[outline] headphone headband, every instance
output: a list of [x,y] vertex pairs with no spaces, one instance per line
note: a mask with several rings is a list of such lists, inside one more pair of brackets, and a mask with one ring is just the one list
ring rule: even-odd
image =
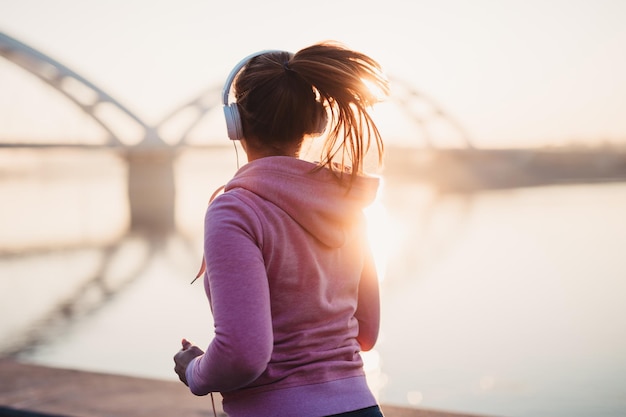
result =
[[229,96],[231,87],[234,80],[236,76],[247,63],[252,59],[258,56],[263,55],[267,53],[281,53],[287,51],[268,49],[270,50],[264,50],[253,53],[245,57],[240,61],[236,64],[227,77],[222,91],[222,105],[229,105]]
[[236,102],[230,103],[229,100],[230,90],[235,78],[242,68],[252,59],[258,56],[268,53],[282,53],[287,51],[277,50],[264,50],[250,54],[242,59],[231,71],[226,79],[222,92],[222,101],[228,136],[232,140],[239,140],[243,138],[243,133],[240,115]]

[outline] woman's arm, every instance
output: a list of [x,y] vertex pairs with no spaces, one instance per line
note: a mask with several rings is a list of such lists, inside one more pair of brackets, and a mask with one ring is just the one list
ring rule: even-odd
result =
[[205,223],[205,256],[207,268],[208,288],[215,328],[215,336],[204,354],[192,360],[186,371],[186,378],[191,391],[198,396],[215,391],[229,391],[245,386],[259,377],[269,362],[273,348],[273,337],[268,283],[262,255],[257,243],[257,238],[260,234],[260,222],[252,209],[233,196],[225,194],[214,201],[207,212]]
[[363,351],[371,350],[377,341],[380,323],[380,301],[378,277],[373,255],[369,249],[366,252],[364,265],[359,285],[358,296],[358,303],[355,315],[359,323],[359,332],[357,339],[360,344]]

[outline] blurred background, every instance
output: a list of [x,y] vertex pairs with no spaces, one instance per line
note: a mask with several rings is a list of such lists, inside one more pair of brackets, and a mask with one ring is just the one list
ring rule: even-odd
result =
[[295,51],[318,41],[334,39],[380,60],[391,81],[392,96],[373,110],[387,144],[381,193],[368,212],[383,294],[381,340],[365,357],[368,379],[381,403],[499,416],[623,416],[626,412],[626,215],[626,3],[618,0],[330,1],[302,2],[271,0],[263,2],[156,1],[0,0],[0,356],[47,365],[173,380],[172,358],[183,336],[205,345],[212,337],[212,320],[201,284],[189,285],[201,261],[203,215],[210,195],[246,161],[227,139],[219,101],[223,80],[236,62],[253,51],[272,48]]

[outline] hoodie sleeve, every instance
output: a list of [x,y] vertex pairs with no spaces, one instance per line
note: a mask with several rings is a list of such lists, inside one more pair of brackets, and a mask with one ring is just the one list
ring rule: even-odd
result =
[[217,198],[208,209],[205,221],[205,255],[208,283],[207,290],[214,318],[215,336],[203,355],[192,361],[187,370],[187,378],[190,389],[195,395],[204,395],[217,391],[226,392],[245,386],[258,378],[267,367],[273,348],[273,339],[268,282],[262,255],[258,243],[261,230],[261,225],[254,211],[234,195],[227,193]]
[[367,244],[364,266],[359,284],[358,295],[358,302],[355,316],[359,324],[359,331],[357,339],[363,351],[371,350],[374,346],[378,337],[380,322],[380,301],[378,277],[373,255]]

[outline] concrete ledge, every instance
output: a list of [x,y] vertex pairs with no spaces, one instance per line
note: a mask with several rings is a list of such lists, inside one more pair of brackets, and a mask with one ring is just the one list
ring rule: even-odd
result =
[[[20,363],[12,360],[2,359],[0,363],[0,417],[172,417],[207,417],[212,415],[210,397],[197,397],[191,394],[184,385],[177,382],[148,379],[47,367]],[[469,415],[382,405],[385,417],[478,417]],[[216,394],[215,400],[218,416],[226,417],[221,408],[221,398]]]

